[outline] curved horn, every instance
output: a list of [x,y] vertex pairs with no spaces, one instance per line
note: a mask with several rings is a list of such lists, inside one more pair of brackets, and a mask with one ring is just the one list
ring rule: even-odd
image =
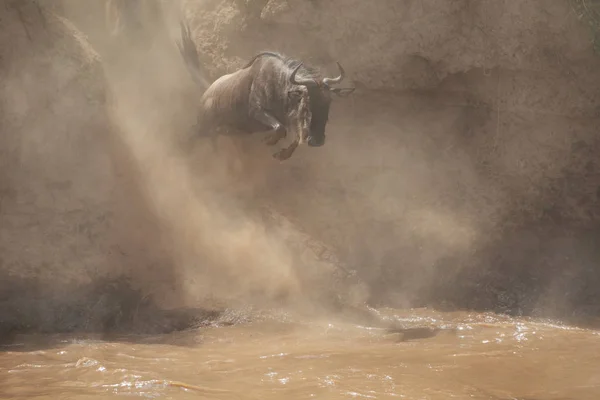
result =
[[345,77],[345,72],[343,68],[338,61],[336,63],[340,72],[339,76],[335,78],[324,78],[323,80],[323,84],[326,85],[337,84],[341,82]]
[[303,64],[304,63],[300,63],[293,71],[290,77],[290,81],[292,84],[304,86],[315,86],[316,82],[312,79],[304,79],[296,80],[296,75],[298,71]]

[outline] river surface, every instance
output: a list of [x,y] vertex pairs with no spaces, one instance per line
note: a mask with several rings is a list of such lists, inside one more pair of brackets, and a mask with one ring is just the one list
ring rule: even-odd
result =
[[243,325],[207,328],[167,335],[150,337],[130,336],[104,340],[78,336],[18,336],[13,344],[0,347],[0,399],[46,398],[51,399],[101,399],[112,398],[209,399],[439,399],[600,400],[600,332],[564,326],[557,323],[470,313],[441,313],[425,310],[396,311],[387,309],[378,311],[385,317],[395,320],[393,329],[373,328],[328,320],[306,322],[287,318],[265,318]]

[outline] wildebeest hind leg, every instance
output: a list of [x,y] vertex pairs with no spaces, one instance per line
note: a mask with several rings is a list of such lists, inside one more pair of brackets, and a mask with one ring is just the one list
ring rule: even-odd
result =
[[283,161],[289,159],[299,144],[299,139],[295,139],[288,147],[284,148],[273,154],[274,158],[280,161]]

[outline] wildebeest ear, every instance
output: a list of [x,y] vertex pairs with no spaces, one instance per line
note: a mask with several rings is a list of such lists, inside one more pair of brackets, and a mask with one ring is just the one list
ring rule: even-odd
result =
[[341,97],[343,97],[347,96],[351,94],[355,91],[356,88],[333,88],[329,89],[335,94]]

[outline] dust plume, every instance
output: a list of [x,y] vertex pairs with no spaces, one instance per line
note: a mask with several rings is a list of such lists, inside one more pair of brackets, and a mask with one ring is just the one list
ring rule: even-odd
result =
[[[317,241],[305,236],[290,224],[284,225],[285,218],[260,200],[261,182],[268,178],[268,170],[279,166],[264,149],[259,149],[251,139],[245,144],[222,140],[217,153],[212,153],[210,145],[199,141],[194,148],[181,149],[181,138],[185,138],[194,122],[198,96],[177,52],[173,32],[178,33],[178,18],[168,19],[168,9],[155,2],[141,2],[138,9],[126,14],[122,7],[134,7],[134,3],[104,2],[108,6],[115,6],[121,24],[116,33],[102,24],[84,25],[91,42],[109,56],[104,65],[110,90],[110,116],[117,129],[113,137],[113,155],[129,168],[127,172],[139,189],[140,197],[135,201],[145,206],[156,223],[152,228],[168,256],[169,274],[178,295],[165,304],[171,306],[196,306],[214,302],[231,306],[258,303],[267,306],[296,305],[306,303],[314,309],[314,296],[339,298],[342,293],[319,293],[330,290],[337,284],[345,284],[341,291],[352,289],[331,263],[320,260],[306,245]],[[80,4],[64,2],[61,12],[77,21],[84,16]],[[152,292],[152,282],[142,273],[137,282],[144,290]],[[293,249],[296,240],[303,241],[298,248]]]
[[[152,212],[160,222],[160,231],[167,241],[181,293],[186,297],[182,305],[200,304],[208,298],[224,301],[228,304],[277,301],[278,304],[290,300],[299,301],[304,297],[295,270],[295,261],[281,233],[269,228],[258,212],[252,212],[251,202],[253,186],[244,192],[243,181],[252,178],[247,160],[256,155],[245,157],[235,146],[227,148],[227,143],[221,143],[221,153],[211,153],[209,143],[196,143],[196,149],[180,149],[177,135],[185,137],[195,118],[195,101],[198,97],[177,53],[174,40],[166,35],[157,38],[153,46],[142,46],[135,41],[111,49],[111,57],[118,61],[107,68],[114,96],[113,117],[119,126],[123,145],[138,169],[141,188]],[[186,98],[179,95],[187,90],[191,95]],[[237,168],[229,160],[238,162]]]

